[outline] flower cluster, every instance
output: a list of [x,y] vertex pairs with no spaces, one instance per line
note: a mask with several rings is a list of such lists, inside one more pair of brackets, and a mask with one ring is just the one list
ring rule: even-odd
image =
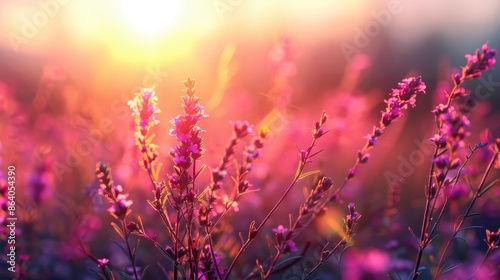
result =
[[439,135],[435,135],[431,140],[439,147],[444,147],[445,144],[451,152],[455,151],[459,148],[464,147],[464,138],[470,135],[470,132],[467,130],[470,126],[470,122],[467,116],[457,111],[453,106],[445,107],[440,103],[433,111],[437,117],[441,127]]
[[347,236],[352,237],[355,225],[357,224],[357,222],[361,216],[358,212],[355,211],[355,207],[354,203],[349,203],[348,207],[349,213],[346,217],[345,224],[345,234],[346,232]]
[[356,167],[360,164],[367,163],[371,155],[367,152],[376,145],[378,139],[383,133],[386,128],[395,120],[403,115],[401,111],[408,108],[408,106],[415,107],[417,94],[421,92],[425,93],[426,86],[420,77],[410,77],[412,78],[403,79],[396,88],[394,88],[390,94],[390,98],[384,101],[387,105],[385,111],[381,111],[382,115],[379,125],[374,127],[371,134],[369,134],[364,138],[367,140],[365,145],[362,149],[358,151],[357,159],[355,164],[348,172],[346,178],[349,179],[355,176],[356,172]]
[[134,98],[127,103],[132,111],[132,116],[134,117],[135,125],[135,138],[143,156],[141,163],[147,170],[151,170],[153,163],[158,156],[156,145],[151,143],[152,138],[149,134],[151,127],[159,123],[157,116],[161,111],[158,107],[158,99],[153,89],[149,88],[140,90],[142,91],[136,94]]
[[202,118],[207,116],[204,112],[204,108],[199,102],[200,98],[195,95],[196,87],[196,82],[188,77],[183,83],[186,88],[185,94],[182,98],[183,104],[183,114],[179,115],[170,121],[176,127],[170,130],[170,134],[175,135],[179,144],[170,150],[170,154],[173,158],[174,164],[174,173],[170,175],[169,181],[172,189],[175,189],[182,193],[186,191],[193,178],[188,171],[195,161],[201,157],[204,151],[202,140],[200,135],[201,129],[197,124]]
[[207,195],[210,203],[213,203],[216,199],[215,191],[221,188],[223,181],[227,175],[227,171],[226,170],[229,166],[235,152],[236,147],[243,138],[251,134],[253,130],[251,125],[246,121],[236,121],[232,123],[233,133],[231,138],[225,149],[224,154],[218,166],[212,169],[211,174],[211,179],[212,181],[208,190]]
[[242,164],[239,170],[240,175],[244,174],[252,170],[253,166],[253,161],[258,158],[261,154],[261,149],[263,148],[265,140],[270,130],[266,127],[261,127],[259,130],[257,135],[252,138],[251,144],[246,147],[244,154],[244,159]]
[[482,72],[486,71],[495,64],[496,61],[495,56],[497,52],[495,49],[490,49],[487,43],[484,43],[480,51],[478,48],[474,54],[466,54],[465,57],[467,60],[466,66],[462,68],[462,74],[461,78],[464,80],[468,80],[476,78],[481,76]]
[[134,203],[130,200],[127,200],[128,194],[123,193],[123,189],[121,185],[115,185],[112,178],[111,173],[111,168],[104,163],[98,163],[96,167],[96,176],[99,182],[100,187],[98,192],[107,199],[111,205],[107,211],[115,218],[123,220],[131,211],[130,206]]
[[396,119],[403,115],[402,114],[401,109],[407,109],[409,104],[413,109],[416,105],[416,98],[418,93],[421,92],[425,93],[426,86],[420,77],[411,77],[413,78],[403,79],[402,82],[398,83],[398,87],[394,88],[391,93],[389,99],[384,101],[387,105],[386,110],[382,112],[382,116],[379,129],[383,130],[389,125]]
[[[280,225],[277,229],[273,229],[273,231],[276,235],[276,239],[278,246],[281,246],[282,253],[286,253],[293,250],[288,250],[295,247],[291,247],[293,240],[301,230],[307,226],[315,217],[310,214],[314,214],[318,215],[324,211],[321,203],[320,205],[321,200],[325,197],[333,185],[332,179],[328,177],[323,177],[318,182],[314,188],[310,192],[304,203],[300,205],[298,218],[289,230]],[[286,236],[282,234],[287,233]]]

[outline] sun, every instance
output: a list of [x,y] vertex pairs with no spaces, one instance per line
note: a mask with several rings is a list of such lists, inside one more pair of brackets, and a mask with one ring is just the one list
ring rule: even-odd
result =
[[174,21],[179,11],[179,0],[122,0],[121,3],[123,14],[126,19],[133,28],[137,31],[145,35],[154,36],[166,31],[174,25]]

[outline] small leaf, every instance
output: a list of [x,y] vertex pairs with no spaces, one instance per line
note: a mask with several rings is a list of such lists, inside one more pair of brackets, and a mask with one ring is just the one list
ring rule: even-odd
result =
[[198,171],[195,176],[194,179],[198,178],[198,176],[204,171],[207,166],[205,163]]
[[137,239],[135,247],[133,253],[134,257],[137,253],[137,251],[140,243],[140,239]]
[[302,164],[302,162],[299,162],[297,168],[295,175],[295,178],[298,178],[300,175]]
[[459,231],[461,231],[471,229],[478,229],[482,230],[485,229],[481,226],[467,226],[469,227],[465,227],[458,230]]
[[155,210],[158,210],[155,204],[156,203],[154,203],[148,199],[147,201],[150,206]]
[[121,238],[125,239],[125,236],[122,230],[116,223],[112,222],[111,221],[111,225],[119,235]]
[[143,232],[145,231],[142,219],[140,216],[137,216],[138,221],[140,226],[140,228]]
[[416,242],[418,246],[420,246],[420,242],[419,240],[409,225],[408,229],[412,235],[415,239]]
[[298,177],[298,180],[300,180],[311,175],[320,173],[320,170],[314,170],[312,171],[306,172],[302,174]]
[[[324,151],[326,149],[322,149],[318,151],[309,156],[309,158],[310,158]],[[323,135],[326,134],[325,132]]]

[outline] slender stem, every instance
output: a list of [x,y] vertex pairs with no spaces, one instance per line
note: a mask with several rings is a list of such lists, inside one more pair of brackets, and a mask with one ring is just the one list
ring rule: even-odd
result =
[[211,257],[212,257],[212,260],[216,274],[216,279],[222,279],[220,274],[220,270],[219,270],[217,262],[215,257],[215,253],[213,249],[213,241],[211,235],[208,235],[208,225],[206,228],[207,236],[209,236],[208,241],[209,239]]
[[[419,269],[424,249],[426,248],[431,237],[427,232],[430,222],[432,218],[432,213],[435,206],[435,199],[434,201],[432,209],[430,209],[430,204],[432,199],[430,195],[432,184],[435,165],[434,160],[438,154],[439,148],[436,146],[429,174],[429,178],[427,187],[426,200],[422,222],[419,248],[413,272],[413,280],[417,279],[419,275],[418,269]],[[455,93],[465,80],[462,77],[459,82],[453,87],[448,96],[447,104],[446,104],[445,108],[449,108],[452,102],[455,97]],[[438,132],[440,136],[441,134],[442,123],[438,123]],[[436,194],[439,192],[436,190]]]
[[[479,148],[477,145],[474,149],[471,149],[471,153],[470,154],[466,156],[466,159],[461,166],[458,171],[456,176],[452,179],[453,185],[450,191],[452,193],[459,180],[465,166],[468,162],[472,156]],[[432,237],[435,230],[440,221],[449,202],[449,196],[445,196],[445,200],[442,207],[440,212],[437,218],[430,231],[429,232],[429,237]]]
[[454,229],[452,236],[448,241],[440,257],[434,279],[437,279],[438,275],[439,275],[443,265],[444,258],[450,246],[452,241],[456,236],[460,230],[465,220],[469,215],[476,201],[480,196],[486,180],[498,156],[498,151],[493,156],[489,163],[477,189],[463,216],[461,218],[458,224]]
[[124,238],[126,243],[129,256],[130,259],[132,264],[134,275],[136,280],[140,280],[139,279],[136,266],[136,261],[135,256],[136,252],[132,252],[129,242],[129,238],[130,234],[126,226],[126,218],[124,218],[120,221],[122,221],[122,229],[125,234],[125,238]]
[[[345,237],[341,239],[332,250],[330,250],[326,257],[322,257],[324,256],[322,255],[320,260],[307,274],[304,278],[305,279],[306,279],[312,275],[321,265],[325,263],[338,248],[342,244],[347,241]],[[328,243],[323,247],[322,252],[325,252]]]
[[249,236],[236,255],[232,262],[227,271],[224,279],[227,280],[238,259],[240,258],[243,252],[247,249],[250,244],[255,238],[262,228],[279,206],[286,197],[293,187],[297,182],[301,176],[305,166],[308,161],[310,155],[313,147],[314,147],[317,140],[317,138],[314,138],[311,144],[307,150],[304,158],[300,161],[298,169],[294,178],[285,191],[264,219],[256,229],[255,227],[253,236]]
[[482,266],[483,266],[487,259],[489,255],[495,248],[496,247],[489,246],[481,262],[478,267],[472,275],[467,278],[469,279],[473,279],[473,278],[479,271]]

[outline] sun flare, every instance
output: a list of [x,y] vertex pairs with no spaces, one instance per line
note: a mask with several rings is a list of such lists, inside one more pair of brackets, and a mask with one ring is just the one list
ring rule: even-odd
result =
[[121,3],[124,16],[132,27],[142,34],[149,35],[157,35],[162,32],[164,32],[173,26],[177,15],[179,11],[180,0],[144,0],[140,1],[136,0],[125,0]]

